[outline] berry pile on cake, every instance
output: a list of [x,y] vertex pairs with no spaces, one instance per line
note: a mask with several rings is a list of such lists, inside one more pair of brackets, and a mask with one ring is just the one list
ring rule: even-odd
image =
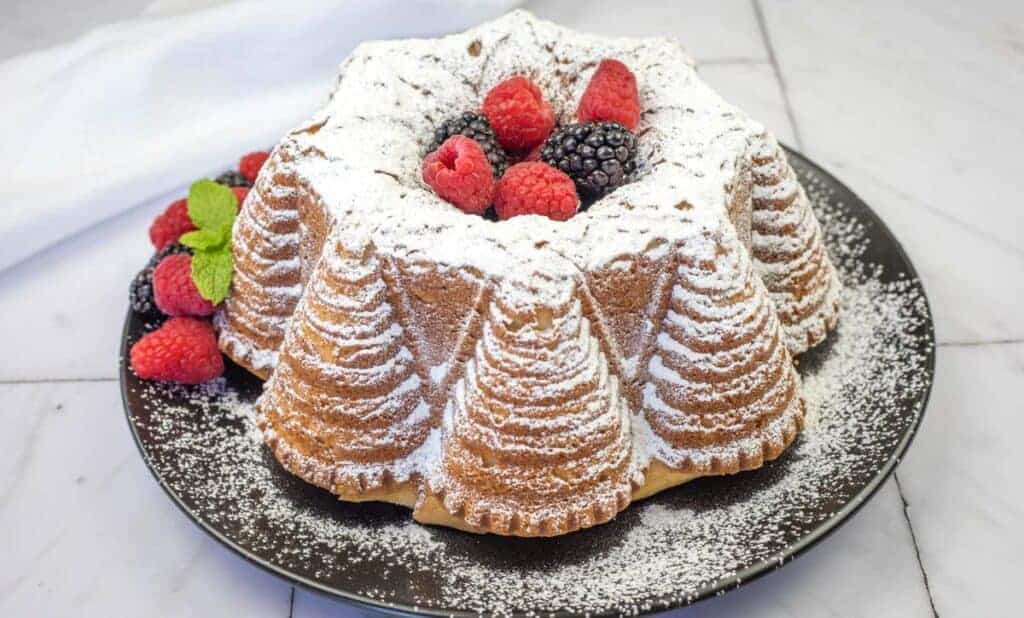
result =
[[[805,193],[773,135],[706,87],[677,43],[664,39],[614,39],[575,33],[518,11],[465,33],[434,39],[364,43],[342,64],[342,75],[326,106],[280,141],[261,170],[230,233],[230,295],[210,298],[221,351],[266,382],[256,416],[266,442],[284,469],[349,501],[382,500],[411,507],[416,521],[521,537],[557,535],[605,522],[638,499],[697,477],[751,470],[782,454],[803,425],[803,400],[792,357],[821,342],[839,318],[839,283]],[[222,286],[224,218],[207,213],[186,236],[205,268],[191,270],[198,290]],[[192,298],[174,303],[177,311],[204,312],[209,307]]]
[[[269,154],[258,150],[242,157],[237,170],[229,170],[217,177],[216,181],[202,180],[193,184],[188,197],[174,202],[150,224],[149,236],[156,252],[131,283],[129,297],[132,310],[154,328],[131,347],[129,360],[132,371],[141,378],[187,384],[199,384],[220,376],[225,369],[210,316],[217,311],[229,287],[231,274],[230,235],[234,219]],[[226,261],[228,266],[214,266]]]
[[575,111],[578,122],[556,129],[554,111],[538,86],[525,76],[512,76],[493,87],[482,101],[482,112],[467,111],[444,120],[435,131],[423,167],[423,180],[441,197],[466,213],[488,215],[499,220],[524,215],[540,215],[564,222],[593,201],[631,180],[636,170],[636,137],[631,131],[638,125],[640,109],[635,77],[621,61],[604,58],[597,67]]

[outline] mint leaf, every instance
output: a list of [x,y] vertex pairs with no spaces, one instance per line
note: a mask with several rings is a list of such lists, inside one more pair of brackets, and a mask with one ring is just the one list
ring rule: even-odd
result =
[[181,238],[181,242],[193,249],[191,276],[201,296],[215,304],[222,302],[229,292],[233,270],[233,260],[231,250],[231,234],[238,207],[238,201],[232,189],[204,178],[192,184],[190,188],[187,203],[189,217],[198,229],[185,234]]
[[230,248],[225,246],[219,249],[205,250],[198,250],[193,254],[191,272],[192,278],[201,296],[215,304],[222,302],[229,292],[233,269],[233,260]]
[[219,230],[226,226],[230,228],[234,220],[238,207],[237,199],[233,191],[227,187],[208,179],[201,179],[190,186],[187,204],[188,214],[194,225],[200,229]]
[[196,250],[209,250],[218,249],[227,244],[231,236],[230,228],[225,227],[218,230],[210,229],[201,229],[185,233],[180,237],[179,242],[187,246]]

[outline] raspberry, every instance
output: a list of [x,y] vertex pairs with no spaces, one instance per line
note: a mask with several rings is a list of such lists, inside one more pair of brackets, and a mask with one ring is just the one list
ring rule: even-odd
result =
[[445,119],[435,130],[433,139],[427,151],[436,150],[451,136],[460,134],[470,138],[477,142],[483,149],[491,166],[495,176],[500,178],[508,166],[507,155],[498,143],[494,132],[485,116],[474,112],[462,112],[464,113]]
[[224,370],[224,362],[217,345],[217,340],[213,327],[208,321],[190,317],[176,317],[169,320],[156,330],[143,336],[130,350],[130,363],[132,371],[140,378],[153,380],[170,381],[186,384],[199,384],[222,375]]
[[248,187],[232,187],[232,190],[236,197],[238,201],[238,209],[240,210],[250,190]]
[[496,212],[501,221],[515,216],[531,214],[543,215],[555,220],[564,221],[572,217],[577,211],[580,203],[573,180],[563,172],[542,162],[525,162],[511,166],[496,186],[494,199]]
[[269,153],[264,151],[254,151],[242,157],[239,163],[239,171],[249,183],[254,183],[261,169],[266,161],[269,157]]
[[211,302],[200,295],[191,276],[192,255],[179,254],[166,257],[155,268],[152,277],[155,302],[160,311],[169,316],[207,316],[215,312],[216,308]]
[[492,88],[485,98],[482,109],[497,137],[499,143],[508,150],[527,150],[544,141],[554,126],[555,122],[553,110],[550,104],[544,100],[540,89],[526,77],[516,76],[504,81]]
[[577,111],[577,116],[580,122],[600,121],[609,121],[616,122],[631,130],[636,129],[640,116],[640,108],[635,76],[622,62],[612,59],[605,59],[600,62],[580,101]]
[[162,319],[163,317],[156,306],[153,294],[153,288],[152,275],[157,265],[167,256],[178,254],[191,254],[192,250],[184,245],[173,243],[166,246],[151,257],[148,263],[136,276],[130,285],[130,303],[133,311],[146,319]]
[[159,250],[172,243],[176,243],[182,234],[197,229],[189,217],[187,209],[187,200],[181,199],[174,202],[160,215],[154,220],[149,229],[149,237],[155,248]]
[[465,136],[456,135],[447,139],[440,147],[425,158],[422,169],[423,180],[434,189],[437,195],[451,203],[464,212],[472,214],[482,214],[491,202],[494,186],[492,169],[482,148],[477,142]]

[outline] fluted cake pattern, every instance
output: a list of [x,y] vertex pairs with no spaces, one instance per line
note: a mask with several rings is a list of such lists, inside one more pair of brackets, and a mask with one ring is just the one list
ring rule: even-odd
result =
[[[325,107],[276,146],[235,223],[233,247],[237,273],[219,324],[221,348],[242,366],[268,379],[257,416],[268,444],[285,469],[348,500],[384,500],[409,506],[417,520],[475,531],[522,536],[556,535],[608,521],[631,502],[702,475],[737,473],[779,456],[802,428],[803,404],[791,356],[821,341],[837,320],[839,283],[808,201],[773,136],[702,83],[679,44],[665,39],[612,39],[575,33],[518,11],[462,34],[437,39],[366,43],[344,62],[337,88]],[[620,59],[636,73],[643,110],[638,136],[640,175],[564,223],[529,215],[498,223],[463,214],[437,197],[419,178],[423,151],[436,123],[454,109],[473,109],[491,86],[513,74],[529,74],[549,98],[561,123],[568,121],[593,70],[606,56]]]
[[328,254],[320,263],[314,278],[297,309],[276,370],[258,402],[258,420],[267,442],[284,466],[307,481],[355,501],[410,480],[416,470],[410,461],[411,454],[423,445],[436,421],[422,394],[421,379],[415,372],[413,360],[382,274],[381,265],[370,244],[349,239],[335,239]]
[[265,379],[277,362],[278,350],[283,340],[286,326],[299,300],[302,288],[300,256],[298,250],[301,231],[298,203],[304,194],[298,185],[298,180],[289,168],[290,151],[286,146],[276,148],[241,208],[233,231],[232,244],[236,258],[231,293],[225,302],[225,311],[217,316],[221,346],[226,354]]
[[779,315],[791,353],[799,354],[823,341],[830,330],[834,328],[839,316],[839,293],[841,286],[837,273],[827,254],[818,222],[811,209],[805,190],[799,183],[781,148],[773,137],[765,134],[753,150],[752,251],[758,272],[770,293]]
[[583,313],[582,302],[571,286],[566,297],[538,303],[533,294],[506,294],[500,285],[484,315],[482,334],[449,403],[444,426],[440,469],[429,490],[443,497],[445,510],[474,527],[501,533],[531,536],[565,532],[606,522],[629,503],[630,487],[631,444],[627,408],[621,396],[617,378],[609,373],[608,362]]
[[723,474],[760,467],[765,460],[775,459],[792,440],[803,422],[803,408],[799,393],[799,379],[785,346],[779,323],[763,285],[755,275],[749,258],[732,233],[698,235],[688,241],[686,253],[681,251],[669,303],[648,367],[649,380],[643,387],[643,418],[653,436],[653,455],[680,473]]

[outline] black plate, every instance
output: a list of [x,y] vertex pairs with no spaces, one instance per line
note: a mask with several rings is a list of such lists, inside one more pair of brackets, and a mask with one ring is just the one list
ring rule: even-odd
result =
[[[394,613],[424,612],[441,614],[549,612],[566,615],[656,611],[684,605],[729,590],[781,566],[835,530],[873,495],[901,459],[922,419],[934,372],[934,333],[926,298],[911,262],[884,224],[863,201],[821,168],[791,150],[790,159],[812,197],[830,249],[848,287],[840,333],[798,361],[822,420],[781,458],[757,471],[726,478],[702,479],[630,507],[612,523],[555,539],[511,539],[421,527],[409,522],[409,511],[388,505],[343,503],[285,473],[249,433],[250,424],[232,403],[254,401],[262,383],[229,362],[225,381],[215,389],[171,387],[140,381],[122,364],[120,374],[127,421],[146,463],[172,500],[206,532],[250,561],[297,584],[356,603]],[[129,313],[123,333],[122,359],[148,326]],[[647,583],[644,564],[654,559],[665,574]],[[810,472],[823,466],[832,468],[828,475]]]

